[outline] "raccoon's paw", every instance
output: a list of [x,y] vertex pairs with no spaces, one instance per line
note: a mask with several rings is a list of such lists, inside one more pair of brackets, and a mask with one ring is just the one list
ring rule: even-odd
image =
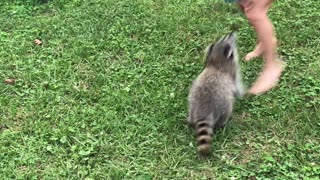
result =
[[191,123],[191,117],[189,115],[186,119],[188,123]]
[[248,90],[247,86],[241,85],[241,86],[237,88],[236,93],[235,91],[234,95],[236,98],[241,98],[245,96],[247,94]]
[[226,127],[226,123],[217,123],[214,128],[215,133],[216,132],[219,131],[224,128]]
[[234,97],[237,98],[241,98],[246,94],[244,92],[240,91],[235,91],[234,93]]
[[187,117],[186,122],[189,126],[189,127],[193,128],[194,127],[194,123],[193,125],[192,121],[190,117]]

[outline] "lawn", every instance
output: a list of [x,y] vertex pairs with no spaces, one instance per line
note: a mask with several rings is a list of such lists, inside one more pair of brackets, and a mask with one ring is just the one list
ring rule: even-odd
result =
[[195,135],[185,122],[187,114],[187,98],[189,85],[203,68],[204,50],[211,42],[233,30],[238,32],[238,43],[244,82],[249,87],[264,65],[260,57],[248,62],[243,61],[244,55],[255,47],[255,33],[235,4],[220,2],[216,0],[119,0],[52,0],[46,3],[35,0],[1,0],[0,6],[0,175],[4,179],[253,179],[319,179],[320,171],[320,0],[305,1],[283,0],[275,2],[269,14],[276,28],[281,58],[286,62],[287,66],[278,86],[267,93],[259,96],[243,98],[236,101],[234,114],[228,126],[214,135],[212,146],[213,150],[209,157],[202,157],[197,154]]

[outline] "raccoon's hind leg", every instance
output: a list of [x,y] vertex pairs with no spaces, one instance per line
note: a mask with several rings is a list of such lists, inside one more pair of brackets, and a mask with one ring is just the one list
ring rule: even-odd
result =
[[192,107],[190,106],[188,115],[187,119],[186,119],[189,126],[193,128],[194,128],[195,125],[193,121],[194,121],[193,112],[194,111]]
[[226,124],[230,118],[232,114],[232,105],[228,105],[224,112],[222,113],[214,127],[214,130],[218,130],[225,127]]

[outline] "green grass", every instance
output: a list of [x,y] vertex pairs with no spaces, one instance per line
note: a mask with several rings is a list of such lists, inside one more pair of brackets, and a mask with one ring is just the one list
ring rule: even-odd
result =
[[[194,133],[186,124],[188,86],[203,68],[204,49],[211,42],[232,30],[238,31],[240,57],[254,47],[255,34],[236,5],[206,0],[188,1],[154,0],[94,0],[90,1],[72,0],[53,0],[46,3],[34,0],[1,0],[0,5],[0,176],[5,179],[208,179],[317,179],[320,175],[320,31],[319,18],[320,1],[302,1],[284,0],[275,2],[270,13],[276,29],[279,42],[279,52],[288,65],[278,87],[261,96],[241,99],[236,103],[233,119],[224,130],[217,133],[213,140],[213,153],[206,159],[197,154]],[[241,61],[244,82],[250,86],[263,66],[260,58],[247,63]],[[16,79],[15,84],[6,84],[5,79]],[[41,39],[42,45],[34,45],[34,39]]]

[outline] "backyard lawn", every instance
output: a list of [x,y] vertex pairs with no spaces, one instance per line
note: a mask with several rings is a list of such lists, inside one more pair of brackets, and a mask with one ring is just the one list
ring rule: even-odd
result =
[[241,98],[236,101],[233,117],[227,127],[215,134],[212,144],[212,153],[207,157],[199,156],[194,132],[186,123],[188,89],[192,81],[203,69],[204,51],[209,44],[232,31],[238,31],[238,48],[241,60],[243,80],[248,87],[254,82],[263,65],[261,58],[256,58],[249,62],[243,60],[246,53],[253,49],[256,41],[255,33],[236,4],[214,0],[51,0],[47,3],[42,0],[1,0],[0,7],[0,179],[252,179],[320,179],[320,0],[305,1],[287,0],[275,1],[269,14],[277,31],[280,57],[286,62],[286,68],[278,86],[267,93],[259,96]]

